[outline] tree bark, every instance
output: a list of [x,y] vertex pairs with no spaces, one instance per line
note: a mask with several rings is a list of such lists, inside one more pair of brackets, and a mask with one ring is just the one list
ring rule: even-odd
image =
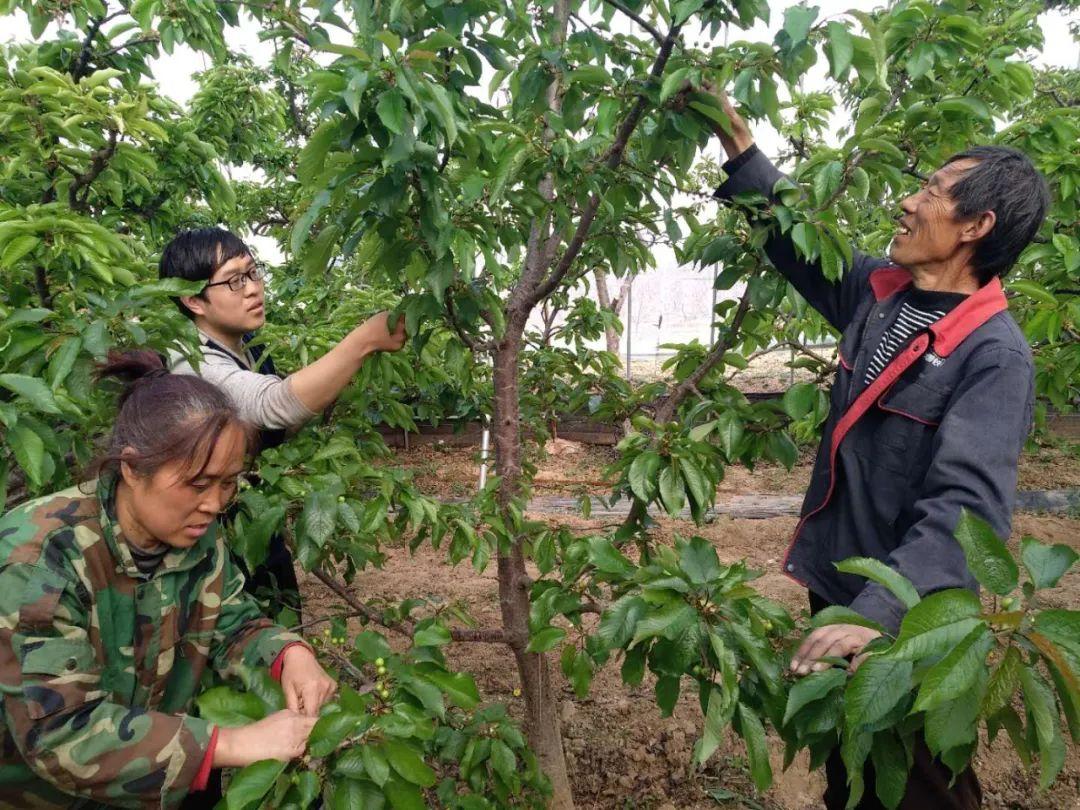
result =
[[[529,742],[553,788],[551,807],[561,810],[568,810],[574,806],[562,743],[561,731],[550,665],[546,655],[526,652],[529,637],[528,622],[530,609],[529,584],[521,538],[513,538],[509,553],[499,555],[497,569],[501,612],[506,640],[514,654],[521,680],[526,711],[525,726]],[[519,394],[519,362],[524,324],[520,317],[513,317],[507,327],[507,333],[494,354],[493,379],[494,390],[493,417],[493,433],[496,469],[499,475],[498,501],[506,523],[510,526],[509,505],[521,495],[522,451]]]
[[[607,275],[602,268],[598,267],[593,270],[596,287],[598,302],[602,309],[612,312],[616,317],[620,317],[622,305],[625,301],[631,282],[629,274],[624,278],[621,284],[619,294],[615,299],[611,299],[607,281]],[[620,351],[621,335],[617,330],[611,327],[605,327],[606,350],[618,357]]]

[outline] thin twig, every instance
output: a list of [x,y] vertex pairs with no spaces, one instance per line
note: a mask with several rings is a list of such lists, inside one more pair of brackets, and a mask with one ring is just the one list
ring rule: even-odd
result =
[[[557,265],[539,285],[523,295],[524,312],[529,312],[540,301],[552,293],[561,283],[580,252],[589,233],[602,199],[601,193],[594,191],[581,214],[578,226]],[[620,127],[604,164],[610,172],[621,165],[629,140],[639,123],[649,102],[649,95],[644,91],[639,94],[633,107]],[[682,27],[680,23],[672,26],[662,43],[649,75],[650,82],[659,78],[663,74]]]
[[[312,574],[338,595],[358,614],[381,626],[411,639],[415,633],[415,625],[409,620],[388,621],[380,614],[357,599],[343,583],[321,570],[316,569]],[[505,633],[500,628],[448,628],[453,641],[465,642],[505,643],[506,639]]]
[[664,43],[664,38],[658,30],[643,18],[634,12],[618,0],[604,0],[604,2],[616,9],[632,20],[637,23],[649,33],[656,42],[662,46]]
[[155,43],[159,42],[159,36],[154,36],[138,37],[116,46],[96,55],[96,59],[104,59],[132,47],[143,44]]

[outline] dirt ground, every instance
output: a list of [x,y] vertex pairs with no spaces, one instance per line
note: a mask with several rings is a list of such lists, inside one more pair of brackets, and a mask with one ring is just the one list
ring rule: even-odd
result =
[[[823,781],[819,773],[808,773],[804,758],[782,773],[780,741],[771,739],[776,785],[764,795],[756,794],[748,775],[740,740],[732,736],[700,771],[691,767],[691,748],[700,731],[701,714],[694,694],[683,694],[672,718],[660,718],[649,679],[636,689],[624,687],[614,661],[597,674],[588,698],[577,701],[553,660],[567,760],[579,808],[695,808],[738,807],[795,810],[819,807]],[[423,596],[435,602],[459,602],[484,626],[497,626],[499,615],[494,565],[478,576],[466,562],[451,573],[443,555],[425,546],[411,556],[406,549],[389,549],[385,569],[362,572],[353,585],[362,598],[397,602],[407,596]],[[752,520],[722,517],[702,528],[685,521],[661,520],[660,536],[700,534],[713,542],[724,562],[745,558],[764,574],[756,583],[761,591],[796,611],[805,607],[805,591],[777,570],[796,521],[792,517]],[[1071,749],[1065,769],[1050,793],[1039,794],[1036,775],[1026,772],[1003,738],[981,748],[976,761],[988,809],[1080,810],[1080,752]],[[603,471],[614,455],[612,448],[554,446],[555,453],[540,463],[536,494],[576,494],[605,492]],[[420,486],[432,494],[466,496],[475,487],[477,454],[474,450],[423,447],[397,454],[391,463],[413,469]],[[452,667],[474,673],[485,699],[503,701],[513,708],[522,705],[512,694],[518,683],[515,667],[505,648],[484,644],[456,644],[447,649]],[[1060,488],[1080,486],[1080,458],[1075,447],[1057,447],[1026,455],[1021,470],[1021,488]],[[764,464],[754,472],[730,469],[720,492],[799,493],[809,474],[809,456],[792,471]],[[1080,519],[1022,514],[1015,521],[1012,544],[1025,534],[1080,548]],[[312,577],[301,577],[308,618],[335,611],[338,599]],[[1053,594],[1054,606],[1080,606],[1080,573],[1073,573]],[[598,522],[565,517],[561,522],[583,533],[601,528]]]
[[[547,457],[535,460],[538,466],[534,490],[537,495],[610,494],[610,485],[605,474],[607,467],[618,457],[614,447],[592,446],[559,440],[550,446]],[[382,463],[412,470],[416,484],[425,492],[445,497],[467,497],[475,491],[479,474],[480,452],[478,447],[464,448],[433,444],[397,451]],[[740,466],[728,467],[718,490],[719,495],[758,493],[781,494],[801,494],[808,484],[813,462],[813,447],[804,447],[797,463],[790,471],[777,463],[762,462],[752,471]],[[1080,488],[1080,444],[1072,445],[1054,441],[1046,446],[1032,447],[1021,456],[1018,485],[1020,489],[1043,490]]]

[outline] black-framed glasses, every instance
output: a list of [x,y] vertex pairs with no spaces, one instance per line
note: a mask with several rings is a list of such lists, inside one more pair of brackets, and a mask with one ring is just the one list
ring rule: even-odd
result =
[[244,288],[249,281],[254,282],[260,282],[265,279],[266,273],[262,265],[256,264],[253,268],[243,273],[235,275],[226,281],[210,283],[204,286],[203,291],[216,286],[227,286],[231,292],[238,292]]

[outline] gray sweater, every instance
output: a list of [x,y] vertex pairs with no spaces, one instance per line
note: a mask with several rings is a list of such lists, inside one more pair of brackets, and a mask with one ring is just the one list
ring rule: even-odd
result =
[[282,378],[273,374],[263,374],[253,370],[256,364],[248,351],[239,356],[199,330],[199,341],[204,351],[197,371],[178,351],[170,353],[170,370],[174,373],[197,375],[221,388],[237,406],[243,419],[262,429],[287,429],[297,427],[316,416],[299,399],[293,391],[290,377]]

